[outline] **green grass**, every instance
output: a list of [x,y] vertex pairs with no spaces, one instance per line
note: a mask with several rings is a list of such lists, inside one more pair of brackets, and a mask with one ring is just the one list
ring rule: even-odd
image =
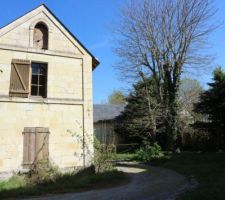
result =
[[131,161],[136,160],[137,156],[135,153],[119,153],[115,154],[113,159],[116,161]]
[[24,176],[15,176],[8,180],[9,181],[4,181],[0,182],[0,199],[5,198],[24,197],[35,196],[39,196],[49,194],[84,191],[92,189],[97,189],[110,187],[117,186],[127,181],[128,181],[127,176],[123,172],[115,171],[112,171],[96,174],[92,172],[84,172],[76,174],[67,174],[57,177],[54,181],[50,180],[37,184],[31,184],[33,185],[28,184]]
[[184,200],[225,200],[225,153],[184,153],[174,156],[168,156],[164,159],[153,161],[153,164],[156,165],[172,169],[178,172],[187,176],[188,177],[192,177],[199,182],[198,188],[191,192],[189,192],[181,196],[179,199]]

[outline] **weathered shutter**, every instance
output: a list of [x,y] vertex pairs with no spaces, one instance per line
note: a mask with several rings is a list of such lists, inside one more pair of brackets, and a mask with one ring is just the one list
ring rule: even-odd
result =
[[29,86],[30,68],[31,62],[27,60],[22,60],[14,59],[13,61],[12,59],[11,73],[10,84],[10,88],[9,95],[12,97],[28,97],[29,93]]
[[49,161],[49,132],[48,128],[36,128],[36,153],[37,159],[36,159],[38,164],[42,167],[48,167]]
[[30,168],[30,167],[33,163],[34,165],[36,152],[35,149],[35,140],[36,142],[35,128],[24,128],[23,137],[24,142],[23,149],[23,164],[24,168]]
[[23,135],[24,139],[23,150],[23,166],[25,169],[29,169],[33,166],[35,165],[39,165],[41,167],[45,168],[49,166],[49,129],[40,127],[39,128],[29,127],[25,127],[24,130]]

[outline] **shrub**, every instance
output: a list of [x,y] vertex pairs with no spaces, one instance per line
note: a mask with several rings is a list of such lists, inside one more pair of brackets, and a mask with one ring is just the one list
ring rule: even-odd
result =
[[137,159],[141,161],[148,162],[152,160],[153,159],[155,159],[163,157],[164,155],[160,146],[156,143],[155,143],[151,146],[152,145],[147,145],[143,147],[142,147],[138,150],[136,151]]
[[42,168],[41,166],[37,164],[29,173],[27,177],[27,182],[29,182],[31,184],[39,184],[48,181],[53,181],[62,175],[60,172],[58,167],[56,166],[50,166],[47,170],[46,168]]
[[94,143],[95,150],[94,161],[95,169],[96,173],[101,173],[107,171],[109,171],[113,169],[113,165],[112,162],[115,152],[115,145],[113,144],[102,144],[97,140],[99,139],[95,138]]

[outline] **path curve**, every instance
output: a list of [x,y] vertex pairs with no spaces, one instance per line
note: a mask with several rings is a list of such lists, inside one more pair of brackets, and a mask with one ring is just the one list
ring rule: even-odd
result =
[[26,200],[172,200],[176,198],[179,194],[193,187],[188,180],[184,176],[179,174],[174,171],[167,169],[156,167],[147,167],[143,165],[137,164],[128,164],[118,167],[119,170],[126,172],[130,176],[131,180],[128,184],[108,189],[96,190],[92,190],[87,192],[75,193],[63,194],[45,197],[35,198],[30,198]]

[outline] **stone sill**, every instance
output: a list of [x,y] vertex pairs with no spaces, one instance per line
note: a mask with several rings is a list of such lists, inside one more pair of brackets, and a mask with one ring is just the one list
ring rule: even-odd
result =
[[0,44],[0,49],[13,51],[17,51],[29,53],[42,54],[52,56],[58,56],[70,58],[77,58],[82,59],[83,57],[83,55],[81,54],[77,54],[70,52],[63,52],[54,50],[50,50],[46,49],[47,50],[41,49],[30,48],[19,46],[12,46],[4,44]]
[[33,97],[31,96],[27,98],[11,97],[10,97],[6,95],[0,95],[0,102],[4,102],[21,103],[30,103],[47,104],[59,104],[76,105],[83,105],[84,103],[85,102],[81,99],[63,98],[51,98]]

